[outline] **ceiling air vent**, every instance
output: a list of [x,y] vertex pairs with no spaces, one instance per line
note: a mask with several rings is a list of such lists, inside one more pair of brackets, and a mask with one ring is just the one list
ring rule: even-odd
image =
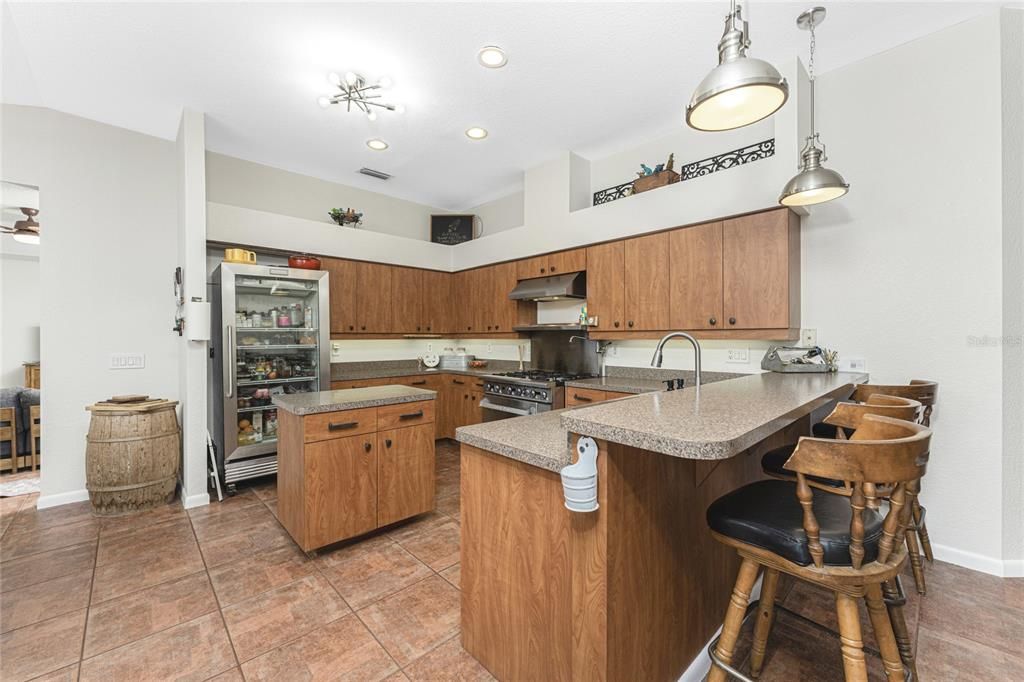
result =
[[358,172],[365,175],[379,179],[384,180],[388,180],[391,176],[390,174],[380,171],[365,167],[362,167]]

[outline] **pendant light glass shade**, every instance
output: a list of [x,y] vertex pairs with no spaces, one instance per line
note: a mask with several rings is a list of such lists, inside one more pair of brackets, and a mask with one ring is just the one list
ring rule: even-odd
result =
[[722,131],[746,126],[763,119],[777,111],[788,100],[788,84],[775,67],[763,60],[747,57],[746,51],[750,44],[747,34],[747,23],[741,18],[741,9],[733,2],[731,13],[726,19],[725,29],[719,44],[719,65],[708,74],[697,87],[686,110],[686,121],[689,126],[702,131]]

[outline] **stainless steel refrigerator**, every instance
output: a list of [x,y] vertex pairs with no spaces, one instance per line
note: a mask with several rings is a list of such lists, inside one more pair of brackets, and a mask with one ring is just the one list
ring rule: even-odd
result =
[[226,484],[277,472],[277,411],[272,402],[273,395],[330,390],[329,277],[326,271],[270,266],[223,263],[214,270],[211,281],[213,345],[211,353],[211,434],[216,445],[218,474]]

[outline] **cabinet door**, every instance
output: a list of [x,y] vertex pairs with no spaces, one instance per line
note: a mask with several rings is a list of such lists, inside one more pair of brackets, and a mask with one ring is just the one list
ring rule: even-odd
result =
[[589,247],[586,254],[587,272],[587,315],[598,317],[598,329],[605,331],[625,331],[624,316],[624,245],[622,240]]
[[479,292],[474,291],[475,275],[473,270],[456,272],[453,276],[451,298],[454,307],[455,333],[461,335],[475,330],[477,323],[477,301],[479,297]]
[[381,527],[434,509],[434,424],[423,424],[418,426],[387,430],[378,433],[378,486],[377,525]]
[[423,271],[418,269],[403,267],[393,267],[392,272],[392,300],[393,310],[392,331],[399,333],[409,333],[426,332],[423,320],[423,302],[424,298]]
[[330,313],[330,333],[335,334],[350,333],[356,330],[356,262],[339,259],[328,258],[324,260],[324,269],[329,272]]
[[586,249],[582,248],[553,253],[549,258],[548,274],[555,274],[555,275],[586,270],[587,265],[586,254]]
[[363,435],[317,442],[305,445],[306,540],[308,548],[320,547],[373,530],[377,527],[377,455],[376,434],[371,433]]
[[516,323],[518,307],[516,301],[509,299],[509,294],[516,284],[516,263],[504,263],[482,269],[481,291],[486,293],[486,298],[481,301],[480,309],[483,314],[483,325],[479,331],[491,332],[511,332],[513,327]]
[[595,389],[584,389],[576,387],[567,387],[565,390],[565,402],[567,407],[578,406],[585,406],[605,401],[607,398],[607,392]]
[[357,333],[391,333],[392,326],[392,267],[380,264],[358,262],[356,266],[357,277],[356,302]]
[[671,277],[668,232],[626,240],[624,244],[625,310],[625,322],[627,330],[665,330],[670,328],[670,289]]
[[723,329],[727,326],[723,317],[723,257],[722,222],[715,222],[676,230],[669,233],[669,247],[672,273],[670,287],[670,328],[681,330]]
[[423,322],[428,333],[448,333],[456,330],[452,318],[453,307],[451,299],[452,288],[451,284],[453,276],[450,272],[428,271],[423,271]]
[[[785,208],[723,221],[723,268],[725,329],[762,329],[790,327],[790,267],[799,268],[799,251],[795,252],[795,262],[791,263],[790,248],[790,212]],[[798,249],[798,234],[793,235]]]

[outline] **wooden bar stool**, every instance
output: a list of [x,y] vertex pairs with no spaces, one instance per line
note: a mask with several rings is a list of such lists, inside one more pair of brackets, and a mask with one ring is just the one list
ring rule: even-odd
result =
[[19,460],[17,445],[16,408],[12,407],[0,408],[0,442],[8,442],[10,451],[10,462],[9,467],[12,472],[17,472]]
[[[930,418],[937,400],[938,382],[914,379],[908,385],[892,385],[864,384],[857,386],[852,399],[861,400],[863,395],[880,394],[903,397],[916,400],[922,404],[923,408],[919,416],[919,423],[930,428]],[[925,519],[927,509],[920,504],[919,496],[915,495],[912,502],[912,514],[913,522],[911,530],[919,540],[925,556],[929,562],[934,562],[934,557]],[[925,593],[922,568],[921,574],[922,578],[918,584],[918,590],[921,594]]]
[[[849,440],[802,437],[785,467],[796,474],[796,481],[766,480],[749,484],[716,500],[706,511],[713,537],[738,551],[742,561],[720,636],[713,645],[713,665],[707,679],[711,682],[723,682],[730,666],[752,589],[761,567],[764,573],[751,654],[751,677],[759,677],[774,613],[774,601],[780,572],[828,588],[835,593],[845,677],[847,681],[865,682],[867,677],[857,600],[864,597],[889,682],[905,679],[903,664],[914,672],[915,666],[900,601],[884,599],[908,558],[903,535],[911,520],[909,491],[925,473],[932,431],[919,424],[882,415],[866,414]],[[865,484],[887,480],[893,487],[885,515],[867,506]],[[810,476],[850,482],[852,491],[848,498],[810,486]]]
[[[41,411],[40,405],[32,405],[30,408],[30,434],[31,452],[33,464],[33,470],[39,469],[39,461],[41,445]],[[40,444],[37,446],[37,440],[40,440]]]

